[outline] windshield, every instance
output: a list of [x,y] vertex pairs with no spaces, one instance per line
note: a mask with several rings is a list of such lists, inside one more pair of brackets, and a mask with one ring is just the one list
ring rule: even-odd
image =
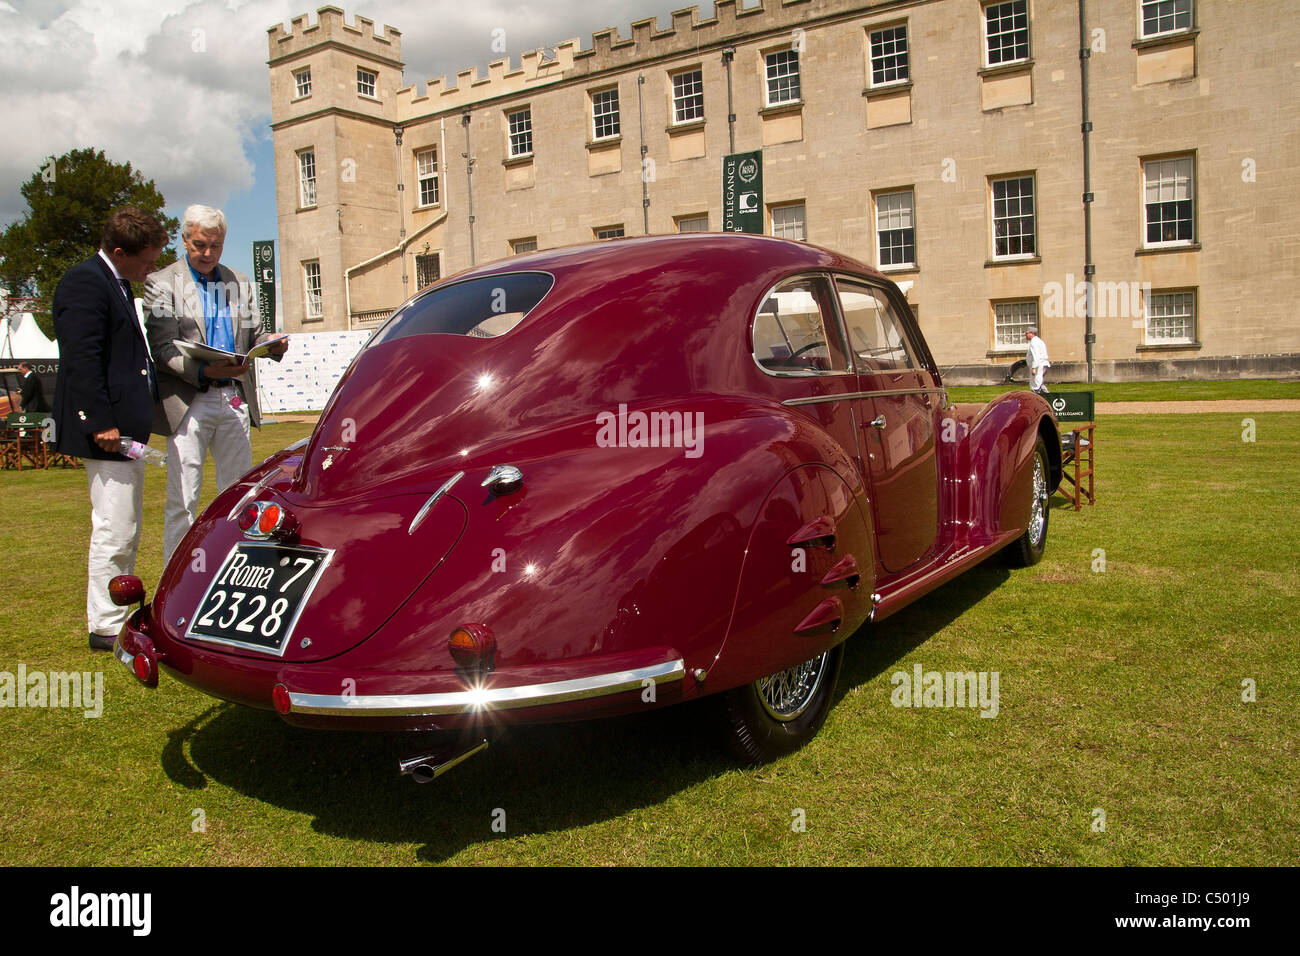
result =
[[500,336],[514,328],[549,292],[554,282],[553,277],[545,273],[517,273],[472,279],[438,288],[414,300],[398,311],[369,340],[367,348],[410,335],[447,334],[484,338]]

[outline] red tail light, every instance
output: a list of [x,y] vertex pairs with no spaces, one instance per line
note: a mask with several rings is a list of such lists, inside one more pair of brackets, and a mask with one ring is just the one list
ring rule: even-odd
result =
[[247,506],[240,514],[238,520],[238,525],[241,531],[248,532],[258,523],[261,509],[259,504],[253,503]]
[[280,507],[274,504],[269,504],[264,507],[258,522],[258,531],[262,534],[268,536],[278,528],[281,522],[283,516]]
[[298,529],[297,520],[287,508],[271,502],[257,501],[247,506],[240,514],[237,524],[247,537],[264,540],[268,539],[287,540],[296,536]]
[[159,656],[151,640],[140,634],[133,634],[130,628],[124,628],[118,639],[118,643],[122,650],[131,655],[130,667],[135,677],[146,687],[155,688],[158,683],[158,664]]
[[292,703],[290,694],[286,687],[282,684],[276,684],[272,691],[272,696],[273,704],[277,712],[282,715],[287,715],[290,711],[292,707]]

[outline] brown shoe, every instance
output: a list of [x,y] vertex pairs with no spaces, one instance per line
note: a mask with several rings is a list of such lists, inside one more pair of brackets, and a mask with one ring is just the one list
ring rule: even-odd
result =
[[115,643],[115,636],[109,635],[101,635],[92,632],[88,634],[89,647],[93,650],[111,651]]

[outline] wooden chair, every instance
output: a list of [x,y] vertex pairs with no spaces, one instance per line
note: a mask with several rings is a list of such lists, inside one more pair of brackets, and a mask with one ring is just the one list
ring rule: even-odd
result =
[[[1095,422],[1079,423],[1062,434],[1062,453],[1063,481],[1058,490],[1073,503],[1075,511],[1080,510],[1084,499],[1091,505],[1095,503],[1094,479],[1095,463]],[[1071,485],[1067,490],[1066,481]]]

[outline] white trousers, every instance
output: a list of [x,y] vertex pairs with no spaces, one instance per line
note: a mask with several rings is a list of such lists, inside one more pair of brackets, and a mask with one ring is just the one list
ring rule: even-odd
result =
[[1044,391],[1044,377],[1047,366],[1039,366],[1031,371],[1031,389],[1034,391]]
[[176,432],[168,438],[167,491],[164,525],[164,561],[168,561],[197,517],[202,488],[204,463],[208,452],[212,452],[218,493],[228,487],[251,468],[250,420],[247,403],[235,409],[230,400],[239,394],[233,387],[219,388],[214,386],[196,395]]
[[141,533],[145,465],[143,461],[87,460],[83,460],[88,479],[92,510],[92,523],[88,567],[87,610],[88,632],[115,637],[130,612],[130,607],[118,607],[109,599],[108,586],[110,579],[116,575],[133,573]]

